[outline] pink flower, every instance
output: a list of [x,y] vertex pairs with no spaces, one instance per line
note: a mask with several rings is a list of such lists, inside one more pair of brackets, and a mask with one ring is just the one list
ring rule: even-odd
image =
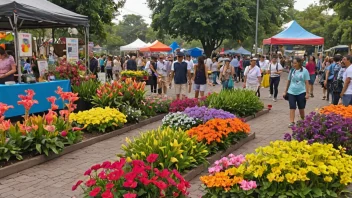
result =
[[76,184],[72,186],[72,191],[75,191],[79,185],[84,181],[80,180],[76,183]]
[[96,180],[94,179],[90,179],[85,183],[87,187],[90,187],[96,184]]
[[62,131],[61,134],[62,137],[66,137],[68,135],[67,131]]
[[44,126],[44,129],[48,131],[49,132],[55,132],[56,128],[54,125],[48,125]]
[[103,197],[101,198],[113,198],[114,196],[110,190],[106,190],[101,196]]
[[87,176],[91,174],[92,170],[90,169],[88,169],[84,174],[84,176]]
[[158,157],[158,154],[151,154],[146,158],[147,162],[152,163],[154,163]]
[[257,188],[257,185],[255,181],[248,181],[244,180],[240,182],[240,186],[241,184],[240,188],[246,191],[251,190]]

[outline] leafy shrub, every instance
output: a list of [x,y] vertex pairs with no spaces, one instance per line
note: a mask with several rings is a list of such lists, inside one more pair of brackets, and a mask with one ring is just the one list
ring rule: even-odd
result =
[[343,194],[343,190],[352,182],[352,156],[346,155],[343,149],[338,150],[333,148],[332,144],[322,144],[318,143],[308,144],[306,140],[301,142],[295,141],[288,142],[286,141],[271,142],[269,146],[258,148],[255,153],[246,155],[246,161],[237,167],[233,166],[211,175],[201,177],[201,181],[205,184],[207,193],[203,198],[210,198],[215,195],[218,197],[337,197]]
[[97,90],[100,85],[100,82],[95,79],[89,79],[89,80],[81,82],[81,84],[79,85],[72,85],[72,90],[74,93],[78,93],[78,96],[85,101],[91,101],[93,95],[94,96],[96,94]]
[[340,146],[345,147],[348,154],[352,155],[352,118],[345,118],[339,115],[332,113],[326,114],[321,114],[313,112],[306,116],[304,120],[298,121],[296,126],[292,128],[292,136],[289,134],[285,134],[285,139],[290,141],[292,138],[296,140],[300,141],[307,140],[311,144],[315,142],[333,144],[334,148],[338,150]]
[[137,197],[142,198],[166,197],[185,198],[188,194],[187,189],[190,188],[190,184],[183,178],[177,170],[164,169],[162,170],[154,168],[155,162],[159,158],[157,154],[152,154],[147,157],[147,163],[139,160],[134,160],[132,161],[122,158],[114,162],[106,161],[101,164],[97,164],[93,166],[83,174],[90,177],[83,185],[83,181],[79,180],[72,188],[73,192],[80,186],[83,188],[85,197],[91,197],[114,198],[112,197],[135,198]]
[[142,116],[142,112],[141,110],[130,106],[126,104],[121,107],[121,111],[125,116],[126,114],[126,118],[128,123],[139,122],[141,120]]
[[253,91],[240,89],[235,89],[237,90],[222,90],[219,94],[215,93],[207,97],[206,101],[206,105],[210,108],[222,109],[229,112],[241,117],[251,116],[260,111],[264,108],[264,104],[262,103],[258,97],[253,94]]
[[172,99],[170,98],[166,98],[158,95],[156,96],[148,96],[140,103],[142,104],[140,107],[144,115],[148,117],[156,115],[158,113],[168,113],[169,111],[170,105],[172,101]]
[[199,119],[203,121],[203,123],[205,123],[210,120],[215,118],[224,119],[235,118],[236,116],[228,112],[221,110],[216,109],[208,108],[204,106],[200,107],[196,106],[197,107],[190,107],[185,109],[184,113],[188,115],[190,117]]
[[194,107],[198,105],[199,103],[198,99],[192,98],[193,99],[187,98],[180,100],[175,100],[170,104],[170,108],[169,111],[172,112],[183,112],[186,108],[190,107]]
[[116,109],[115,109],[108,107],[103,108],[99,107],[98,108],[94,108],[89,110],[71,114],[70,116],[70,120],[75,123],[79,125],[80,127],[84,127],[88,132],[95,132],[93,131],[105,132],[113,130],[120,128],[127,122],[126,117],[125,115]]
[[155,166],[162,169],[171,169],[176,168],[178,171],[183,172],[188,169],[191,169],[201,164],[206,163],[206,157],[209,153],[206,145],[202,143],[198,143],[195,138],[190,138],[184,131],[180,130],[176,130],[169,128],[163,128],[165,129],[158,128],[160,129],[150,131],[143,133],[132,142],[126,137],[127,146],[123,145],[122,144],[122,148],[125,152],[125,157],[130,157],[133,159],[146,160],[147,156],[153,153],[163,156],[155,162]]
[[202,123],[202,121],[196,118],[192,118],[181,112],[176,112],[178,113],[170,113],[163,118],[162,123],[163,123],[163,127],[169,127],[174,129],[178,129],[179,128],[182,130],[187,130],[193,127],[197,126]]
[[79,61],[75,63],[73,62],[67,62],[66,60],[59,62],[59,66],[56,67],[56,71],[54,72],[56,79],[69,79],[72,85],[80,86],[78,85],[82,84],[80,83],[87,80],[91,78],[96,78],[96,76],[95,75],[85,76],[86,72],[86,67]]
[[187,133],[192,137],[196,137],[199,142],[202,142],[207,145],[212,153],[213,153],[219,150],[225,150],[231,145],[246,137],[250,131],[250,128],[248,124],[237,118],[232,119],[213,119],[207,122],[206,123],[190,129]]

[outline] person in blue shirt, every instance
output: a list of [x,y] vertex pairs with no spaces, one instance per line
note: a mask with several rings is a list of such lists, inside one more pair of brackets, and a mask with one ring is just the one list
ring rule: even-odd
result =
[[341,67],[339,63],[341,60],[341,55],[335,55],[333,59],[333,63],[326,68],[325,71],[325,77],[324,86],[325,86],[327,90],[327,94],[329,95],[331,94],[332,101],[334,101],[334,95],[332,91],[329,88],[334,79],[335,72],[338,73]]
[[[230,64],[233,68],[234,66],[235,72],[234,78],[237,83],[240,79],[240,76],[239,63],[237,56],[234,56],[230,63]],[[238,77],[238,81],[237,79]]]
[[305,112],[306,102],[309,98],[309,89],[308,91],[310,77],[309,73],[307,69],[303,67],[303,61],[302,59],[298,57],[294,59],[293,64],[293,68],[289,73],[286,89],[283,95],[284,98],[289,101],[290,113],[290,122],[289,127],[293,127],[295,123],[295,112],[298,105],[299,112],[302,119],[304,119],[305,115]]

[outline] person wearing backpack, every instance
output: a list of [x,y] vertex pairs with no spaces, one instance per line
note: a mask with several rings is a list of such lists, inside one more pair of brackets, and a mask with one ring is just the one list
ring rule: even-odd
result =
[[333,83],[334,79],[338,73],[341,67],[338,63],[340,62],[341,58],[341,56],[339,55],[335,55],[333,59],[333,63],[329,66],[326,68],[325,73],[326,76],[325,77],[324,85],[327,89],[327,94],[330,95],[331,93],[332,101],[334,101],[334,95],[332,90],[330,90],[331,88],[331,84]]
[[283,68],[281,64],[277,61],[277,56],[273,56],[272,61],[269,65],[267,70],[267,74],[270,74],[270,98],[273,98],[273,101],[275,102],[277,101],[279,82],[280,84],[280,76],[283,70]]

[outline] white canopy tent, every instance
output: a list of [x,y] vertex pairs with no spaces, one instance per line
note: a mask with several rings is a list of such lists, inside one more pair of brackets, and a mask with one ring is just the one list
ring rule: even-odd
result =
[[121,46],[120,49],[120,51],[136,51],[140,49],[141,48],[145,47],[147,44],[138,38],[136,38],[138,39],[133,42],[125,46]]

